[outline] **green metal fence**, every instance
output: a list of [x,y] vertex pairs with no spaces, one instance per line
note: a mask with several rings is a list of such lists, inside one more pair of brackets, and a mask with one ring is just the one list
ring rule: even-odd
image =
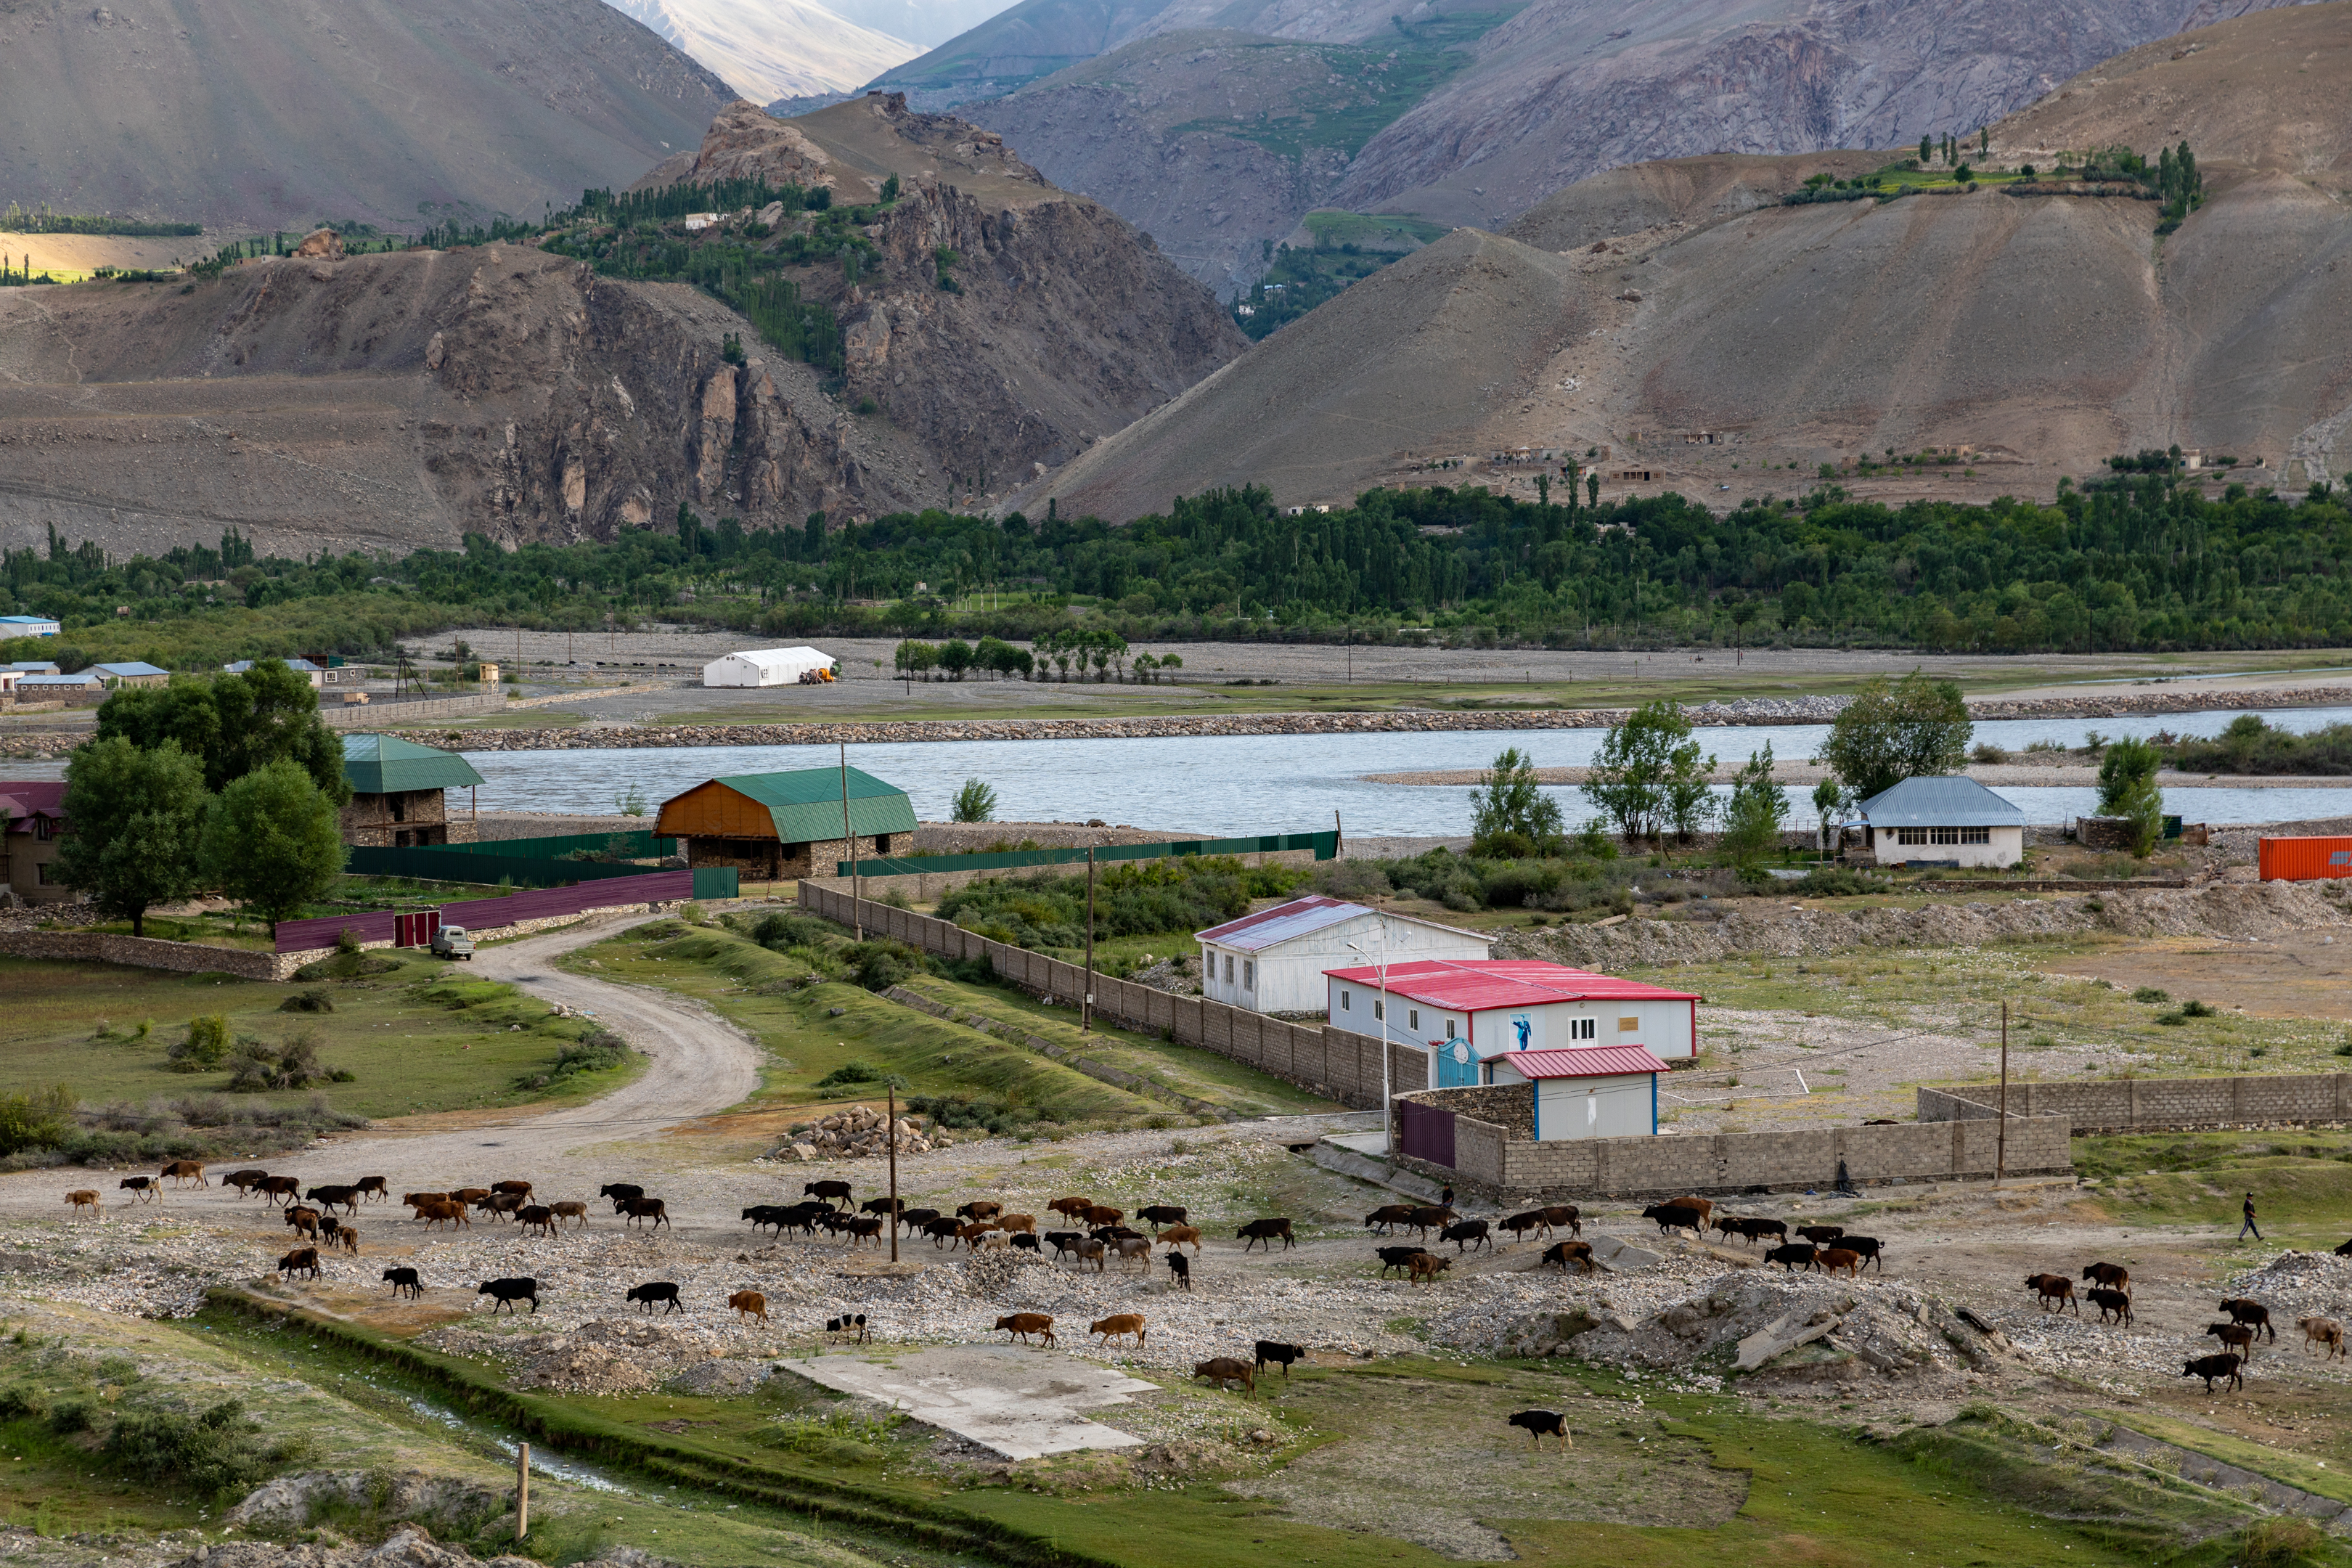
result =
[[607,834],[585,834],[493,840],[422,847],[454,853],[554,859],[581,849],[598,854],[610,851],[625,859],[666,857],[676,853],[676,839],[658,837],[650,831],[637,830]]
[[[1097,846],[1093,852],[1097,864],[1178,857],[1224,856],[1310,850],[1318,861],[1336,858],[1339,846],[1337,829],[1318,832],[1241,837]],[[1089,852],[1084,847],[953,856],[861,858],[855,867],[858,877],[884,877],[980,870],[1007,870],[1054,867],[1086,862]],[[836,876],[852,875],[850,861],[836,861]]]

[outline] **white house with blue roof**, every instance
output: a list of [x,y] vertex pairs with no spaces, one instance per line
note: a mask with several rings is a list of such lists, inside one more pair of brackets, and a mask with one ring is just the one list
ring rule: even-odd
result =
[[1963,776],[1925,776],[1907,779],[1861,803],[1845,826],[1862,834],[1860,858],[1885,866],[2011,868],[2022,861],[2025,812],[1982,784]]

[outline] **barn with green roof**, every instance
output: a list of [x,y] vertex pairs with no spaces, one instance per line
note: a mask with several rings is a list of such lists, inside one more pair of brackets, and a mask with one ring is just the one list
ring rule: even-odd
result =
[[834,767],[713,778],[664,803],[657,817],[656,834],[685,839],[690,866],[735,866],[746,879],[771,881],[809,876],[831,877],[838,862],[849,858],[847,839],[855,836],[859,857],[906,853],[918,825],[906,792],[857,769]]
[[355,847],[403,847],[472,841],[475,828],[472,811],[453,825],[446,799],[446,791],[480,785],[482,778],[462,756],[383,734],[362,733],[343,736],[343,776],[352,790],[352,801],[340,814],[342,841]]

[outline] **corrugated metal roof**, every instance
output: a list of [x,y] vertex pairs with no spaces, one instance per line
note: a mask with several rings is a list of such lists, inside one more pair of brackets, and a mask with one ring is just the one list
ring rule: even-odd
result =
[[[844,770],[835,767],[719,777],[713,781],[767,808],[781,842],[807,843],[841,839]],[[906,792],[853,766],[845,771],[852,835],[858,837],[914,832],[919,825]]]
[[39,816],[62,820],[65,816],[62,800],[67,786],[63,781],[27,781],[24,782],[0,782],[0,811],[7,817],[7,832],[30,833],[34,817]]
[[[1246,952],[1261,952],[1279,942],[1319,931],[1357,917],[1381,913],[1362,905],[1321,895],[1308,895],[1195,933],[1195,940]],[[1412,917],[1391,914],[1382,917],[1396,922],[1485,941],[1476,934]]]
[[99,664],[91,668],[105,675],[120,678],[166,676],[169,671],[141,660],[125,662]]
[[[1538,961],[1507,960],[1424,960],[1388,966],[1385,986],[1391,994],[1465,1013],[1578,1000],[1704,1000],[1698,995]],[[1325,971],[1328,976],[1368,985],[1380,984],[1379,970],[1373,965]]]
[[457,754],[380,734],[360,733],[343,736],[344,778],[355,793],[372,795],[473,786],[485,782],[467,762]]
[[1507,1065],[1524,1078],[1533,1080],[1659,1073],[1671,1071],[1669,1065],[1641,1046],[1605,1046],[1496,1053],[1485,1058],[1489,1061],[1507,1059]]
[[1906,826],[2023,826],[2024,811],[1975,780],[1961,776],[1925,776],[1907,779],[1862,803],[1857,809],[1856,825],[1865,823],[1878,828]]
[[84,687],[102,685],[102,678],[93,672],[87,670],[70,674],[28,674],[19,681],[19,686]]

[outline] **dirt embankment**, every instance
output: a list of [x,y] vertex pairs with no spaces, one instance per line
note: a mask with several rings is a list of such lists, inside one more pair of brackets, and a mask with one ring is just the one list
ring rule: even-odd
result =
[[1711,961],[1745,953],[1797,958],[1862,947],[1942,947],[1973,945],[2027,937],[2103,932],[2133,937],[2198,936],[2254,939],[2352,923],[2344,907],[2310,885],[2226,883],[2177,890],[2115,892],[2047,900],[1933,905],[1914,909],[1881,907],[1839,910],[1759,900],[1748,907],[1726,906],[1715,919],[1631,920],[1622,924],[1512,931],[1499,939],[1497,956],[1550,960],[1606,973],[1630,966]]

